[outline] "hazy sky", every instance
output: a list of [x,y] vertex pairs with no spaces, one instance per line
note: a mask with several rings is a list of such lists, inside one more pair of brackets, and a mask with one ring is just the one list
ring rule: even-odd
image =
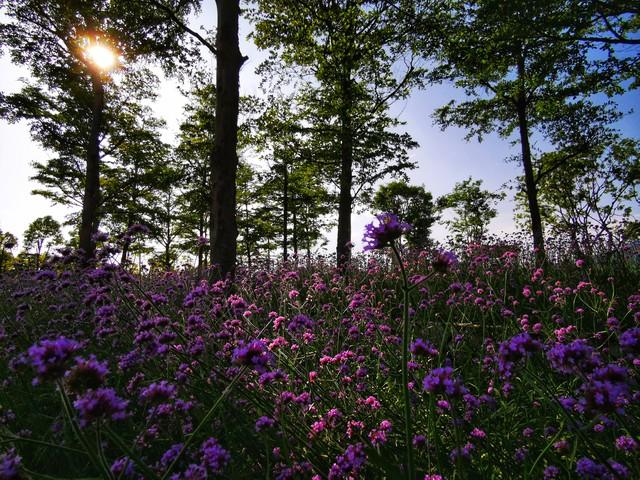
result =
[[[505,163],[504,159],[518,151],[509,141],[488,135],[482,143],[464,141],[465,130],[451,128],[443,132],[432,124],[431,115],[434,109],[461,95],[460,91],[449,85],[442,85],[416,91],[407,99],[394,105],[393,110],[406,124],[405,128],[421,146],[410,153],[419,166],[409,173],[411,183],[422,184],[436,196],[449,192],[455,184],[469,176],[484,180],[484,188],[495,190],[522,172],[518,163]],[[36,185],[28,180],[34,171],[31,165],[32,161],[47,159],[47,154],[30,138],[28,126],[25,122],[11,125],[0,119],[0,229],[21,236],[30,222],[37,217],[50,214],[61,222],[66,212],[64,208],[50,205],[47,199],[29,194]],[[154,104],[157,115],[167,121],[167,129],[164,136],[165,141],[172,142],[182,117],[183,98],[177,90],[177,84],[174,80],[163,82],[158,101]],[[241,22],[241,51],[250,58],[243,67],[240,78],[242,94],[259,94],[258,79],[254,71],[264,56],[245,38],[251,28],[246,22]],[[27,71],[10,63],[9,58],[0,56],[0,91],[7,93],[20,89],[20,78],[28,75]],[[499,205],[499,216],[491,223],[491,232],[513,232],[513,204],[510,197]],[[631,137],[640,137],[640,113],[631,113],[620,122],[619,127],[624,134]],[[352,240],[359,246],[365,224],[371,221],[371,213],[354,214],[352,225]],[[625,110],[636,108],[640,100],[640,91],[635,91],[620,98],[620,105]],[[211,1],[193,24],[202,25],[216,23]],[[447,230],[442,226],[435,226],[433,236],[438,240],[444,239]],[[327,232],[329,247],[333,251],[335,231]],[[212,59],[209,64],[212,68],[214,64]]]

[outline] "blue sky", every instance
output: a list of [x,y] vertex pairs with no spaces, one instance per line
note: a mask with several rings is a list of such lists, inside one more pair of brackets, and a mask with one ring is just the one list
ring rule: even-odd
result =
[[[441,85],[414,92],[409,98],[394,105],[392,111],[407,123],[405,128],[421,146],[410,153],[419,166],[409,173],[410,183],[422,184],[436,196],[449,192],[456,183],[470,176],[484,180],[484,188],[495,190],[521,173],[518,163],[505,163],[504,159],[518,151],[509,141],[493,135],[487,136],[482,143],[464,141],[465,130],[452,127],[443,132],[432,123],[431,115],[435,109],[452,99],[461,97],[461,92],[450,85]],[[42,160],[48,157],[31,138],[27,123],[10,125],[4,121],[0,122],[0,229],[21,236],[30,222],[37,217],[49,214],[62,221],[66,212],[64,208],[50,205],[46,199],[29,194],[36,185],[28,180],[33,173],[31,163],[35,160]],[[178,91],[176,80],[163,81],[159,100],[154,104],[157,115],[168,122],[164,138],[171,143],[181,119],[184,100]],[[245,21],[241,23],[241,51],[250,58],[241,71],[241,94],[259,94],[258,79],[254,71],[265,56],[244,38],[251,29]],[[19,79],[28,75],[28,71],[11,64],[6,56],[0,58],[0,91],[13,92],[20,88]],[[512,201],[509,197],[499,205],[499,216],[491,223],[490,230],[496,233],[514,231]],[[640,114],[636,112],[625,117],[619,124],[620,130],[627,136],[640,138]],[[371,212],[353,215],[352,225],[353,241],[359,246],[365,223],[371,222]],[[636,108],[640,100],[640,90],[620,97],[621,109],[628,110]],[[193,24],[197,26],[216,21],[212,5],[208,4]],[[438,224],[433,230],[433,236],[440,241],[446,236],[446,228]],[[329,250],[333,250],[335,231],[327,232]],[[215,62],[211,58],[207,63],[213,70]]]

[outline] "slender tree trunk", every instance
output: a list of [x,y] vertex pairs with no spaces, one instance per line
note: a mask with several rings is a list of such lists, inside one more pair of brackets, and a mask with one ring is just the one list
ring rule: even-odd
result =
[[295,261],[297,264],[298,258],[298,230],[297,213],[297,209],[295,201],[295,198],[292,198],[292,243]]
[[81,220],[81,224],[79,232],[79,246],[84,252],[85,259],[93,258],[95,250],[95,243],[92,237],[97,232],[99,223],[98,210],[100,199],[100,136],[102,129],[104,102],[104,86],[99,74],[92,74],[93,98],[91,128],[87,151],[85,182]]
[[336,248],[337,263],[338,267],[343,268],[350,262],[351,250],[350,246],[351,238],[352,193],[353,175],[353,131],[351,117],[352,100],[351,83],[350,79],[343,82],[342,88],[343,99],[340,130],[340,139],[341,157],[338,221],[337,243]]
[[285,263],[288,259],[288,210],[289,200],[288,183],[289,179],[288,174],[288,167],[285,159],[283,166],[283,260]]
[[247,265],[250,270],[252,266],[251,249],[251,244],[249,238],[250,231],[249,228],[249,217],[248,200],[246,200],[244,204],[245,218],[245,230],[244,234],[245,240],[245,244],[247,259]]
[[517,109],[519,130],[523,165],[525,174],[525,187],[530,215],[534,246],[536,253],[536,257],[537,263],[541,263],[545,258],[543,229],[538,201],[537,188],[534,176],[529,138],[526,93],[524,86],[524,76],[525,72],[524,59],[521,57],[518,62],[518,75],[522,85],[519,92],[517,100]]
[[238,26],[240,11],[239,0],[216,0],[217,8],[217,23],[216,46],[217,51],[215,136],[214,141],[214,155],[210,158],[211,176],[210,249],[212,263],[218,267],[220,276],[226,276],[234,273],[237,253],[236,180],[238,163],[237,150],[237,129],[239,105],[239,70],[246,59],[242,56],[239,49]]
[[[198,240],[198,247],[197,272],[197,276],[198,282],[202,278],[203,270],[203,254],[204,248],[202,244]],[[198,234],[201,239],[204,235],[204,216],[201,212],[199,216]]]

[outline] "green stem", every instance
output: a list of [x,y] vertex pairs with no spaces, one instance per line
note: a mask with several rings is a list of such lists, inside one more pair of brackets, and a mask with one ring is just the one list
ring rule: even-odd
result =
[[402,259],[396,245],[392,241],[391,246],[400,267],[403,281],[403,303],[402,356],[402,386],[404,402],[405,440],[406,459],[407,465],[406,474],[406,478],[410,480],[415,480],[415,470],[412,440],[411,407],[410,398],[408,369],[410,329],[409,314],[410,287]]
[[160,480],[166,480],[171,472],[187,449],[192,444],[200,430],[206,426],[220,404],[230,393],[237,382],[246,371],[247,367],[243,367],[224,390],[189,437],[184,443],[177,456],[169,466],[162,476]]
[[65,390],[62,381],[58,380],[57,385],[60,395],[65,415],[74,433],[84,448],[92,464],[102,473],[103,477],[110,478],[110,471],[103,466],[92,450],[89,443],[78,424],[76,422],[73,416],[73,411],[71,403]]

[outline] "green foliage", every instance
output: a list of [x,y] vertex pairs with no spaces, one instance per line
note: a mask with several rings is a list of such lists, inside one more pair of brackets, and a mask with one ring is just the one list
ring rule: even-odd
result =
[[[370,1],[300,2],[285,0],[259,0],[250,15],[255,24],[254,39],[259,48],[270,50],[270,59],[259,68],[266,84],[277,85],[295,80],[297,88],[296,101],[307,132],[311,133],[315,161],[322,162],[326,180],[334,184],[338,192],[338,261],[342,261],[350,255],[346,245],[350,240],[350,218],[354,202],[371,192],[374,184],[388,176],[402,177],[406,170],[415,166],[406,153],[417,145],[408,134],[397,133],[400,122],[388,115],[389,104],[395,100],[406,97],[411,87],[419,82],[421,70],[408,46],[412,28],[399,22],[399,18],[416,6],[411,2],[403,2],[401,10],[387,2]],[[398,72],[398,64],[406,67]]]
[[17,245],[17,237],[10,232],[4,232],[0,229],[0,274],[8,270],[13,262],[13,256],[12,251]]
[[627,139],[621,139],[605,146],[599,151],[581,157],[573,161],[570,166],[560,171],[552,171],[544,178],[541,190],[541,202],[548,214],[548,222],[554,236],[564,236],[569,240],[575,252],[580,255],[592,255],[601,245],[611,251],[617,249],[621,243],[628,239],[626,227],[633,219],[633,206],[640,204],[640,177],[638,173],[639,158],[638,141]]
[[396,214],[401,220],[412,225],[412,229],[406,236],[410,245],[415,248],[424,248],[431,244],[430,235],[431,227],[438,218],[431,193],[425,190],[424,186],[418,186],[410,185],[404,182],[396,181],[381,186],[375,194],[371,203],[372,208],[380,212],[388,212]]
[[37,269],[40,263],[40,259],[43,254],[46,260],[50,248],[54,245],[62,243],[61,224],[48,215],[43,217],[39,217],[29,224],[23,235],[24,249],[27,253],[33,250],[35,261],[35,268]]
[[487,231],[488,224],[497,214],[496,204],[505,198],[504,192],[496,193],[481,189],[482,180],[474,180],[470,177],[464,181],[456,183],[452,192],[439,198],[437,202],[439,210],[453,209],[456,218],[446,221],[454,237],[454,241],[459,245],[473,243],[481,243]]

